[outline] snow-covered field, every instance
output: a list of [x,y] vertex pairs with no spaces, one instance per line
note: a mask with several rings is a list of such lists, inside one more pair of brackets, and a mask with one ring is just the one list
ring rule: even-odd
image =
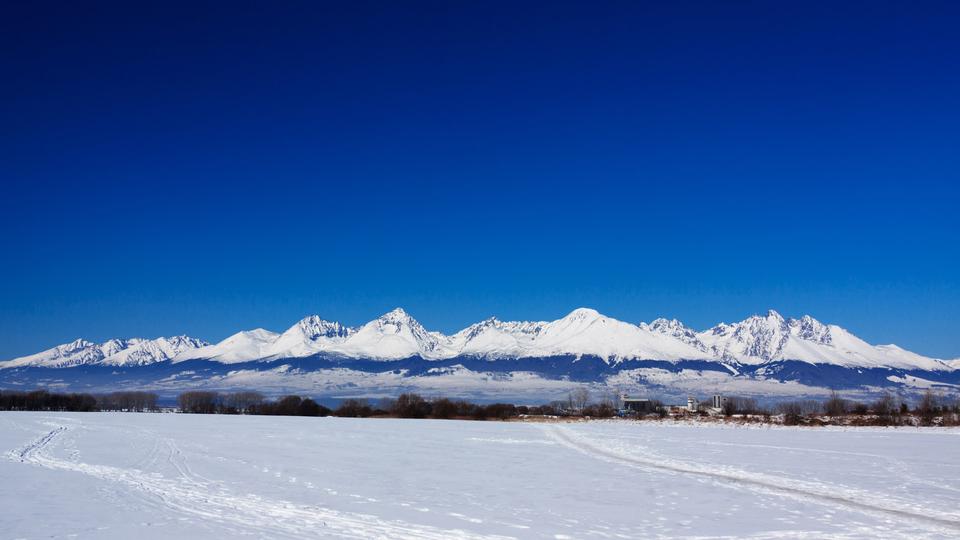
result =
[[900,429],[816,429],[711,427],[609,421],[561,424],[365,419],[207,416],[162,414],[0,413],[0,538],[192,538],[249,536],[256,538],[658,538],[960,538],[960,431]]

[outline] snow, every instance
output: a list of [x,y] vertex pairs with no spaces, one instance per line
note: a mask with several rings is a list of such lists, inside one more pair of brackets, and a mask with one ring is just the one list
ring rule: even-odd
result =
[[560,320],[547,323],[504,323],[492,318],[479,326],[471,327],[454,336],[454,343],[460,343],[455,349],[461,354],[491,357],[544,357],[569,354],[581,356],[590,355],[610,360],[625,359],[643,359],[676,360],[703,357],[703,352],[670,337],[644,328],[607,317],[592,309],[578,308]]
[[5,537],[188,538],[202,537],[471,539],[476,538],[890,538],[915,539],[956,538],[960,531],[960,431],[943,429],[756,428],[620,421],[568,423],[521,423],[372,419],[302,418],[103,413],[0,413],[0,478],[15,489],[0,490],[0,527]]
[[207,346],[207,342],[186,336],[175,336],[167,338],[163,337],[150,340],[137,338],[127,339],[112,339],[100,344],[80,339],[31,355],[14,359],[0,364],[4,368],[31,366],[58,368],[92,364],[115,365],[144,365],[156,362],[171,360],[189,350]]
[[[152,389],[162,393],[175,394],[188,389],[208,389],[213,390],[251,388],[273,395],[295,392],[338,398],[375,398],[392,396],[411,391],[427,395],[440,395],[451,398],[536,404],[566,398],[571,390],[584,386],[580,382],[548,378],[524,371],[512,371],[508,373],[476,372],[459,365],[431,369],[426,375],[412,375],[406,370],[391,370],[384,372],[367,372],[341,368],[332,368],[314,371],[303,371],[288,363],[266,370],[244,369],[233,370],[223,376],[201,377],[188,370],[158,382]],[[596,395],[600,395],[605,388],[595,387]],[[631,387],[624,385],[625,390]]]
[[119,350],[118,340],[112,340],[100,345],[95,344],[82,339],[78,339],[73,342],[57,346],[31,355],[18,358],[5,362],[4,367],[36,366],[47,367],[64,367],[101,361],[107,355],[109,350]]
[[419,355],[424,358],[451,357],[455,355],[445,347],[444,338],[428,331],[401,308],[396,309],[362,326],[341,342],[333,344],[328,348],[330,352],[356,358],[387,359],[400,359]]
[[700,360],[723,363],[735,370],[737,366],[757,366],[784,360],[858,368],[878,367],[940,371],[960,370],[960,361],[945,362],[913,353],[893,345],[872,346],[839,326],[824,324],[809,316],[787,319],[772,309],[764,316],[753,316],[734,324],[722,323],[699,334],[679,321],[662,319],[636,325],[607,317],[593,309],[579,308],[553,322],[504,322],[492,317],[449,336],[428,330],[400,307],[355,329],[315,316],[306,317],[281,334],[259,329],[238,333],[214,345],[183,336],[173,338],[112,340],[100,345],[81,340],[0,364],[0,368],[29,366],[64,367],[87,364],[140,365],[170,360],[206,359],[226,363],[306,357],[321,354],[356,359],[395,360],[413,357],[436,360],[470,356],[494,360],[504,358],[540,358],[565,355],[598,357],[610,363],[633,359],[669,361]]
[[173,361],[180,361],[198,358],[208,359],[229,364],[256,360],[265,356],[266,349],[277,340],[279,334],[263,329],[252,330],[239,332],[214,345],[209,345],[180,353]]
[[922,356],[892,345],[872,346],[839,326],[824,324],[809,316],[805,316],[800,319],[786,319],[774,310],[770,310],[765,317],[754,316],[734,325],[722,324],[696,335],[719,358],[729,360],[744,365],[759,365],[780,360],[796,360],[816,364],[823,364],[847,367],[884,367],[938,371],[948,371],[953,369],[943,361]]
[[105,357],[100,363],[104,365],[124,366],[133,365],[146,365],[157,362],[171,360],[187,351],[191,351],[206,346],[206,342],[185,336],[176,336],[168,338],[159,338],[152,340],[129,340],[129,346],[112,355]]

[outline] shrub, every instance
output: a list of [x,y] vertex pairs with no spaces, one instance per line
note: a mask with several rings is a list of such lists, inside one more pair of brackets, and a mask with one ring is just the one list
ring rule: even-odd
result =
[[494,403],[482,408],[484,418],[495,418],[503,420],[518,416],[517,410],[515,406],[511,404],[501,403]]
[[297,413],[300,416],[328,416],[330,413],[330,409],[321,405],[320,405],[310,398],[306,398],[301,401]]
[[219,411],[220,401],[219,396],[216,392],[202,391],[191,391],[183,393],[178,396],[178,403],[182,412],[200,414],[213,414]]
[[425,418],[431,414],[431,407],[430,403],[423,399],[420,395],[412,393],[407,393],[399,395],[392,411],[394,414],[402,418]]
[[840,397],[838,393],[835,391],[831,393],[831,397],[824,403],[824,410],[828,416],[835,417],[844,415],[848,412],[849,406],[847,401]]
[[368,417],[373,415],[374,411],[372,407],[368,404],[366,400],[354,399],[346,399],[341,404],[333,413],[335,416],[342,417]]
[[937,398],[931,390],[927,390],[919,401],[915,411],[920,420],[923,425],[932,425],[935,416],[940,412]]
[[444,398],[433,401],[431,416],[438,419],[448,419],[458,416],[458,405],[451,400]]

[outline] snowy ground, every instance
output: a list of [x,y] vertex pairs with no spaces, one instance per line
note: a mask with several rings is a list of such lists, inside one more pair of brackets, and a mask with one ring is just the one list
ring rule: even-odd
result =
[[742,428],[619,422],[555,424],[358,419],[202,416],[165,414],[82,414],[0,413],[0,538],[185,538],[246,536],[256,538],[719,538],[960,538],[960,430]]

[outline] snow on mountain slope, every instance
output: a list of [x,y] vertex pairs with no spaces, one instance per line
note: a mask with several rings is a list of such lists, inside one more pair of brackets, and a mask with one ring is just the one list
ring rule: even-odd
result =
[[346,327],[339,323],[325,320],[318,316],[314,315],[303,319],[276,338],[274,342],[265,348],[262,357],[303,357],[327,350],[334,345],[341,342],[352,334],[354,330]]
[[1,368],[25,367],[29,366],[57,368],[96,364],[121,366],[128,365],[144,365],[169,360],[188,350],[195,349],[208,345],[205,341],[185,336],[176,336],[168,338],[160,338],[149,340],[137,338],[127,339],[111,339],[101,344],[97,344],[80,339],[33,355],[17,358],[0,364]]
[[451,348],[464,355],[493,358],[502,357],[516,357],[523,356],[525,350],[536,338],[548,323],[542,322],[505,322],[492,317],[468,327],[449,338]]
[[858,338],[846,330],[836,325],[826,325],[807,315],[799,319],[784,319],[777,311],[770,310],[765,317],[752,316],[737,324],[721,324],[697,335],[715,357],[745,365],[758,365],[783,360],[794,360],[817,364],[828,364],[846,367],[890,367],[908,369],[937,370],[950,370],[950,366],[939,360],[921,356],[893,345],[873,346]]
[[688,327],[676,319],[671,319],[659,318],[649,323],[639,322],[639,327],[652,332],[672,337],[702,352],[707,352],[708,348],[699,338],[695,330]]
[[239,332],[214,345],[209,345],[178,354],[174,361],[181,361],[193,359],[206,359],[213,360],[223,363],[236,363],[257,360],[265,356],[264,351],[277,340],[280,334],[262,329],[251,330]]
[[449,347],[447,338],[441,334],[428,331],[401,308],[397,308],[351,332],[343,339],[330,342],[325,350],[332,353],[357,358],[384,359],[400,359],[418,355],[426,359],[456,356],[456,352]]
[[[539,357],[565,354],[597,356],[606,360],[641,359],[674,360],[701,358],[704,352],[670,336],[654,332],[638,326],[607,317],[592,309],[579,308],[559,320],[527,326],[503,326],[500,331],[518,328],[526,331],[514,331],[510,334],[516,339],[518,346],[512,350],[499,352],[518,357]],[[472,343],[466,342],[464,352],[471,350]]]
[[491,358],[514,357],[540,357],[572,354],[577,356],[590,355],[609,361],[632,359],[678,360],[702,358],[704,353],[689,345],[670,336],[651,331],[646,328],[627,323],[603,315],[592,309],[580,308],[574,310],[567,316],[552,322],[505,322],[492,318],[469,327],[451,337],[451,348],[461,354]]
[[151,340],[136,339],[128,341],[128,347],[112,355],[105,357],[100,363],[104,365],[126,366],[131,365],[145,365],[170,360],[185,352],[209,345],[204,341],[186,336],[176,336],[167,338],[163,337]]
[[170,338],[114,340],[99,344],[78,340],[36,354],[0,363],[0,368],[28,366],[61,367],[90,364],[119,365],[142,365],[169,360],[206,359],[226,363],[301,357],[322,354],[369,360],[393,360],[416,357],[433,360],[470,356],[493,360],[503,358],[533,358],[563,355],[596,356],[612,363],[631,359],[668,361],[691,360],[715,361],[728,366],[755,366],[790,360],[855,368],[881,367],[943,371],[960,370],[960,359],[948,362],[922,356],[892,345],[872,346],[838,326],[824,324],[808,316],[788,320],[772,309],[764,316],[753,316],[734,324],[722,323],[699,334],[676,320],[660,319],[636,325],[609,318],[592,309],[580,308],[553,322],[507,322],[492,318],[476,323],[450,336],[428,331],[404,310],[398,308],[356,329],[315,316],[306,317],[281,334],[261,329],[240,332],[214,345],[184,336]]
[[82,339],[78,339],[70,343],[61,345],[32,355],[12,359],[4,363],[4,367],[21,367],[26,366],[49,367],[68,367],[99,362],[109,354],[114,354],[126,346],[121,340],[111,340],[102,344],[96,344]]
[[730,325],[722,323],[707,331],[698,334],[698,338],[708,347],[715,357],[745,364],[760,364],[775,359],[786,345],[789,338],[790,329],[783,317],[771,309],[765,317],[753,316],[741,322]]

